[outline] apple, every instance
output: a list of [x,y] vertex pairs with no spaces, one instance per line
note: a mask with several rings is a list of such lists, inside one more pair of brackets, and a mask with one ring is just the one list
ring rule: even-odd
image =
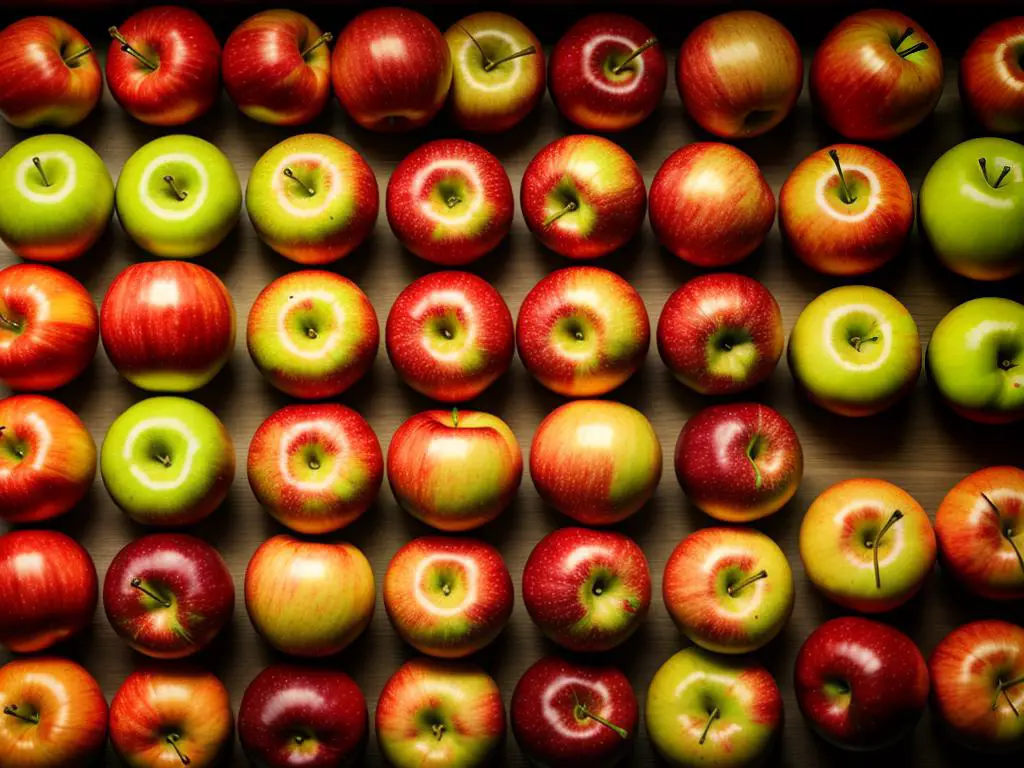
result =
[[384,577],[383,598],[386,612],[397,634],[422,654],[443,658],[460,658],[476,652],[493,642],[505,627],[513,610],[514,590],[510,574],[499,551],[490,544],[475,539],[429,536],[415,539],[402,546],[391,559]]
[[103,587],[103,603],[107,618],[114,630],[130,647],[144,655],[160,659],[179,659],[193,654],[209,645],[230,620],[235,605],[235,592],[231,574],[221,556],[213,546],[194,536],[175,533],[150,535],[134,540],[119,551],[107,569]]
[[294,126],[309,122],[321,113],[330,95],[330,53],[327,45],[333,38],[330,32],[324,33],[306,16],[295,11],[278,9],[263,11],[249,17],[234,29],[223,47],[222,72],[225,89],[241,111],[252,119],[273,125]]
[[621,403],[601,400],[578,400],[560,406],[543,420],[534,435],[529,456],[531,478],[543,501],[583,525],[606,525],[619,522],[634,514],[652,497],[662,473],[662,452],[658,438],[650,422],[641,412]]
[[447,43],[433,22],[416,11],[397,7],[383,7],[362,12],[349,22],[339,35],[332,59],[332,78],[335,94],[351,118],[362,127],[379,132],[407,131],[427,124],[443,105],[452,81],[452,61]]
[[388,313],[385,331],[386,350],[392,365],[402,380],[413,389],[432,399],[448,403],[462,402],[477,397],[509,370],[514,353],[515,333],[511,313],[500,293],[484,279],[467,272],[448,271],[427,274],[414,281],[399,294]]
[[5,191],[4,205],[0,207],[0,238],[17,257],[48,262],[61,262],[75,259],[87,252],[104,233],[111,219],[114,205],[114,186],[108,171],[99,155],[86,144],[72,137],[59,134],[33,136],[18,143],[0,158],[0,185]]
[[833,28],[814,53],[809,78],[813,104],[829,126],[847,139],[876,141],[895,138],[920,124],[934,109],[942,91],[944,79],[942,57],[933,39],[912,19],[896,10],[864,10],[850,15]]
[[[349,254],[370,236],[379,212],[378,187],[373,170],[356,150],[336,138],[323,134],[303,134],[285,139],[263,154],[253,168],[246,187],[245,202],[249,217],[259,237],[276,252],[299,264],[321,265],[333,262]],[[293,13],[289,11],[268,11],[267,13]]]
[[1024,305],[1008,299],[998,298],[979,298],[963,303],[946,314],[932,332],[927,352],[927,366],[929,378],[942,397],[956,412],[976,422],[1002,424],[1024,418]]
[[65,514],[83,499],[91,488],[96,473],[97,453],[94,441],[81,419],[60,402],[39,395],[21,395],[0,399],[0,519],[16,524],[41,522]]
[[156,526],[180,526],[191,525],[209,516],[227,497],[235,473],[235,453],[229,432],[212,411],[195,401],[178,397],[154,397],[137,402],[115,419],[105,436],[100,455],[101,474],[108,492],[118,507],[137,523]]
[[877,414],[895,404],[915,387],[921,368],[921,345],[916,323],[906,307],[893,296],[878,288],[861,285],[846,285],[823,292],[803,309],[791,332],[788,349],[788,362],[793,377],[813,402],[830,411],[844,416],[859,417]]
[[213,272],[195,264],[179,261],[137,263],[122,271],[108,287],[100,312],[101,337],[107,357],[120,374],[137,387],[148,391],[189,392],[208,384],[225,365],[234,348],[236,329],[235,307],[227,287]]
[[1024,542],[1017,542],[1024,530],[1024,468],[1009,466],[993,466],[976,471],[960,481],[948,492],[939,505],[935,520],[935,531],[943,565],[975,594],[985,598],[999,600],[1018,600],[1024,597],[1024,557],[1021,552]]
[[484,412],[453,410],[449,411],[433,410],[416,414],[404,422],[393,435],[388,449],[387,468],[389,483],[400,506],[422,522],[445,532],[461,532],[479,527],[497,518],[514,499],[522,479],[523,461],[518,441],[507,424],[498,417]]
[[680,382],[700,394],[722,395],[743,392],[767,380],[775,370],[784,348],[785,340],[780,307],[771,292],[757,280],[743,275],[727,273],[715,273],[696,277],[681,286],[669,297],[660,314],[657,327],[657,346],[662,360]]
[[249,444],[247,470],[249,484],[257,500],[278,522],[299,533],[316,535],[336,531],[354,522],[375,503],[383,478],[383,457],[378,438],[366,420],[355,411],[341,404],[289,405],[277,411],[261,424]]
[[914,205],[912,192],[905,176],[898,166],[881,153],[868,147],[850,144],[837,144],[813,153],[799,163],[786,179],[779,196],[779,224],[790,250],[808,266],[824,274],[844,276],[862,275],[877,269],[899,255],[907,240],[914,222]]
[[881,749],[901,739],[914,728],[927,704],[930,679],[924,658],[911,639],[895,628],[873,620],[857,617],[841,617],[826,622],[813,631],[803,644],[796,659],[795,670],[796,697],[801,711],[814,730],[826,740],[841,748],[861,751]]
[[946,152],[933,164],[926,175],[919,192],[919,225],[939,260],[956,274],[976,280],[992,281],[1005,279],[1024,272],[1024,145],[1002,138],[979,138],[962,142]]
[[82,373],[93,360],[99,337],[98,314],[91,296],[81,283],[58,269],[41,265],[17,264],[0,269],[0,382],[14,390],[48,391],[66,385]]
[[607,651],[622,644],[637,630],[649,611],[651,596],[651,581],[648,561],[640,547],[631,539],[619,533],[572,527],[559,529],[545,536],[532,550],[523,570],[522,593],[527,610],[534,622],[549,639],[572,652],[592,652]]
[[414,659],[402,665],[386,682],[378,700],[375,717],[375,729],[382,754],[394,768],[418,768],[425,765],[447,766],[451,768],[470,768],[489,765],[505,733],[505,712],[498,686],[484,671],[471,664],[427,659]]
[[254,627],[270,645],[282,652],[302,657],[323,657],[338,653],[350,644],[369,624],[375,606],[375,583],[370,564],[363,553],[353,545],[342,542],[325,543],[302,540],[283,534],[268,539],[254,552],[246,570],[244,586],[246,608]]
[[303,270],[279,277],[264,288],[252,305],[247,324],[247,347],[254,364],[273,386],[291,396],[306,399],[321,399],[335,396],[347,390],[371,368],[379,346],[379,332],[377,316],[370,301],[354,282],[335,273],[317,270]]
[[666,56],[652,31],[635,18],[615,13],[594,13],[586,16],[573,24],[557,43],[551,53],[549,77],[551,95],[557,107],[565,117],[585,130],[602,132],[626,130],[639,124],[649,116],[662,100],[667,80]]
[[510,718],[515,739],[531,763],[556,768],[575,768],[582,763],[592,768],[615,768],[630,755],[638,729],[639,707],[628,677],[616,667],[585,665],[548,655],[528,668],[516,685],[510,704]]
[[71,538],[60,532],[45,530],[18,530],[0,535],[0,602],[5,608],[0,614],[0,644],[17,653],[32,653],[44,650],[79,633],[91,623],[98,599],[98,584],[95,566],[87,551]]
[[566,397],[589,397],[603,395],[619,387],[641,367],[650,346],[650,323],[642,297],[625,279],[608,270],[589,266],[579,266],[558,270],[547,275],[532,288],[520,306],[516,327],[516,343],[522,363],[543,386]]
[[569,135],[551,142],[536,154],[524,171],[520,191],[520,203],[526,224],[541,243],[559,255],[572,259],[593,259],[608,255],[627,244],[640,231],[646,210],[646,191],[640,171],[630,154],[610,140],[595,135]]
[[971,42],[961,59],[959,83],[960,98],[970,109],[980,124],[988,131],[996,133],[1012,133],[1024,131],[1024,63],[1021,58],[1024,47],[1024,15],[1001,20],[987,27]]
[[215,33],[197,12],[178,6],[162,5],[141,9],[119,26],[110,26],[108,31],[112,39],[106,62],[107,84],[115,100],[131,115],[142,122],[158,126],[178,126],[206,114],[219,97],[221,49]]
[[451,113],[456,124],[466,130],[488,133],[505,132],[521,122],[536,106],[543,96],[545,85],[545,64],[543,48],[539,40],[522,22],[507,14],[495,12],[478,12],[465,17],[451,26],[444,35],[453,65],[453,75],[449,97]]
[[340,768],[356,764],[368,739],[368,715],[366,701],[361,690],[352,678],[338,670],[276,664],[261,671],[247,687],[242,698],[238,715],[238,731],[242,748],[252,763],[270,768]]

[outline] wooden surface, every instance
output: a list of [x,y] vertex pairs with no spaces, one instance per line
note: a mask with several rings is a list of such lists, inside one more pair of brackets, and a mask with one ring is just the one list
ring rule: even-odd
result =
[[[835,481],[858,476],[879,476],[905,487],[933,515],[944,493],[965,474],[993,463],[1020,463],[1024,454],[1018,428],[981,428],[954,417],[936,400],[923,375],[911,399],[879,417],[854,421],[830,415],[798,396],[784,361],[768,383],[743,397],[769,403],[791,419],[804,445],[806,472],[797,496],[785,509],[757,526],[774,537],[790,558],[797,584],[796,609],[784,633],[756,656],[773,672],[783,691],[787,718],[774,765],[860,765],[860,758],[844,756],[810,735],[793,697],[792,666],[801,642],[815,626],[839,612],[817,595],[802,573],[796,537],[803,512],[816,495]],[[243,332],[228,366],[210,385],[193,395],[223,418],[233,437],[240,469],[226,505],[193,531],[218,546],[230,565],[240,595],[232,626],[197,660],[223,677],[236,708],[246,685],[266,664],[281,660],[252,630],[240,597],[246,561],[261,541],[282,530],[254,501],[243,473],[248,442],[261,421],[290,400],[264,383],[246,354]],[[667,557],[681,537],[713,522],[687,503],[673,475],[674,441],[688,416],[711,400],[694,395],[673,380],[653,348],[642,371],[611,397],[638,407],[651,419],[664,448],[664,475],[655,499],[632,519],[616,527],[639,541],[650,561],[656,596],[648,620],[629,642],[603,659],[627,670],[642,706],[648,684],[657,667],[684,644],[661,602],[661,575]],[[920,9],[920,21],[938,41],[947,57],[947,85],[935,115],[906,137],[879,147],[901,164],[916,192],[929,165],[946,149],[974,132],[962,114],[956,88],[956,54],[999,10],[972,14]],[[911,310],[925,341],[943,314],[965,299],[988,294],[1022,297],[1022,281],[984,286],[951,277],[922,249],[916,232],[899,262],[866,280],[895,294]],[[966,621],[988,616],[1021,620],[1021,609],[986,604],[963,594],[937,569],[918,599],[884,618],[910,633],[927,656],[947,631]],[[398,291],[431,267],[401,249],[382,214],[370,241],[335,268],[365,289],[383,322]],[[216,252],[199,260],[226,280],[236,303],[241,329],[253,299],[271,279],[297,268],[259,243],[243,211],[238,228]],[[534,242],[518,213],[508,242],[471,268],[497,286],[515,314],[527,291],[548,271],[568,265]],[[781,303],[787,335],[804,304],[839,281],[815,274],[786,254],[775,226],[766,244],[739,269],[765,282]],[[669,293],[696,272],[659,247],[646,223],[637,241],[601,264],[625,275],[641,292],[654,324]],[[760,164],[775,194],[797,161],[835,137],[813,119],[806,88],[792,117],[766,136],[741,144]],[[542,505],[527,475],[514,506],[478,535],[501,547],[518,589],[523,565],[533,545],[546,533],[570,521]],[[385,448],[399,422],[432,404],[399,383],[382,347],[371,375],[339,399],[367,416]],[[90,370],[56,395],[82,415],[99,445],[113,418],[146,395],[119,378],[100,349]],[[86,503],[53,525],[79,539],[93,555],[101,578],[116,551],[145,531],[116,510],[98,478]],[[377,173],[382,198],[389,174],[406,153],[427,139],[458,134],[443,116],[423,131],[396,137],[375,136],[353,126],[333,99],[327,112],[307,130],[336,134],[363,153]],[[385,679],[413,652],[392,632],[379,601],[370,629],[347,651],[326,662],[349,671],[361,685],[372,710]],[[232,160],[244,185],[254,161],[270,146],[294,132],[250,122],[224,97],[213,113],[185,129],[217,144]],[[648,186],[661,162],[676,148],[703,137],[684,116],[672,77],[663,105],[643,126],[614,138],[636,157]],[[511,371],[472,405],[502,415],[516,432],[525,453],[539,421],[563,400],[536,385],[517,359]],[[400,510],[385,483],[376,506],[342,535],[367,552],[379,585],[390,557],[403,542],[430,531]],[[502,637],[476,659],[497,678],[507,702],[520,675],[536,659],[557,649],[540,636],[518,598],[511,622]],[[538,112],[508,134],[477,139],[502,160],[517,191],[525,164],[550,140],[573,131],[546,96]],[[100,109],[72,133],[95,146],[114,176],[135,148],[165,132],[133,122],[106,95]],[[82,661],[97,676],[109,698],[140,658],[123,645],[109,627],[100,608],[89,631],[59,651]],[[113,277],[129,264],[150,257],[132,245],[115,220],[97,248],[70,268],[100,302]],[[970,758],[950,746],[927,714],[911,738],[876,759],[883,765],[962,766]],[[778,13],[809,52],[841,14],[840,10],[787,10]],[[709,11],[692,11],[668,32],[663,10],[636,10],[665,39],[673,64],[680,39]],[[580,11],[530,9],[520,14],[550,45]],[[105,49],[105,27],[122,19],[115,10],[67,17]],[[219,9],[212,18],[222,41],[246,11]],[[323,8],[312,13],[320,26],[337,32],[351,13]],[[645,735],[641,734],[632,765],[657,764]],[[508,766],[526,764],[510,735],[504,750]],[[0,152],[23,137],[4,125],[0,127]],[[457,17],[458,9],[446,8],[434,15],[442,30]],[[366,764],[381,762],[375,741],[371,739]],[[16,260],[0,245],[0,267]],[[245,764],[236,745],[232,765]]]

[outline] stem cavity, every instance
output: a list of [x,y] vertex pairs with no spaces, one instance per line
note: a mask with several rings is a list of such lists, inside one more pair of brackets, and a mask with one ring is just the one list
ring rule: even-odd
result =
[[840,181],[840,185],[839,196],[841,201],[845,204],[849,205],[856,201],[857,197],[853,195],[846,180],[839,158],[837,150],[833,149],[828,152],[837,170]]
[[914,53],[928,49],[929,46],[923,42],[919,42],[904,50],[899,50],[901,45],[914,33],[914,29],[908,26],[893,47],[896,52],[902,59]]
[[991,498],[985,493],[981,493],[982,498],[985,500],[997,518],[1001,533],[1010,545],[1016,556],[1023,573],[1024,571],[1024,557],[1013,538],[1014,533],[1012,529],[1006,522],[1002,515],[1001,511]]
[[743,589],[759,580],[766,578],[768,574],[766,570],[764,569],[742,580],[736,584],[727,587],[727,594],[732,597],[734,597]]
[[997,711],[1000,696],[1004,697],[1007,703],[1013,712],[1015,717],[1020,718],[1020,712],[1009,695],[1008,689],[1024,682],[1024,677],[1020,677],[1007,681],[1000,680],[997,688],[992,707],[992,711]]
[[40,720],[39,714],[35,713],[27,716],[20,713],[17,705],[12,704],[4,707],[3,712],[4,714],[18,719],[31,724],[38,724]]
[[309,197],[313,197],[316,193],[314,189],[303,182],[295,175],[291,168],[286,167],[282,170],[283,175],[292,180],[296,183],[306,192]]
[[170,457],[166,455],[159,455],[155,457],[158,462],[165,467],[169,469],[172,465],[172,461]]
[[574,709],[574,716],[578,719],[590,719],[611,730],[624,740],[628,739],[630,735],[627,730],[613,723],[606,718],[590,710],[585,704],[581,702],[575,688],[571,688],[575,702]]
[[438,741],[441,741],[446,727],[442,724],[435,724],[431,726],[431,730],[434,735]]
[[109,35],[120,44],[122,51],[130,55],[151,71],[157,69],[157,65],[152,62],[131,46],[124,36],[119,32],[116,26],[109,26],[108,31]]
[[452,209],[456,206],[462,202],[462,199],[456,195],[451,195],[445,201],[448,208]]
[[16,332],[21,331],[22,327],[20,323],[11,319],[2,312],[0,312],[0,326],[8,330]]
[[132,588],[136,589],[152,599],[161,605],[165,608],[171,608],[171,602],[166,600],[144,586],[140,578],[136,577],[131,579],[130,584]]
[[619,75],[627,68],[630,63],[649,49],[658,44],[658,39],[652,36],[645,41],[631,52],[622,62],[612,69],[612,74]]
[[46,175],[42,165],[41,160],[37,157],[33,157],[32,162],[34,166],[39,174],[45,187],[50,187],[51,185]]
[[886,522],[882,527],[875,535],[873,541],[869,543],[872,553],[876,589],[881,589],[880,569],[878,557],[878,552],[879,544],[884,535],[894,524],[903,519],[904,515],[901,510],[897,509],[890,516]]
[[536,54],[536,46],[530,45],[527,47],[496,60],[487,60],[483,68],[485,72],[489,72],[502,64],[512,60],[526,56]]
[[711,727],[715,720],[717,720],[720,716],[720,711],[718,707],[714,707],[710,713],[707,720],[698,742],[699,745],[703,746],[706,740]]
[[178,201],[183,201],[188,197],[188,192],[180,189],[175,182],[173,176],[169,175],[165,175],[162,180],[167,184]]
[[333,35],[329,32],[327,32],[322,34],[309,46],[301,52],[301,57],[304,59],[310,54],[323,45],[333,41]]
[[87,46],[79,51],[64,59],[63,60],[65,65],[69,66],[85,56],[92,52],[91,46]]
[[542,223],[542,227],[546,228],[552,225],[556,221],[568,213],[575,211],[578,206],[575,201],[569,200],[563,207],[563,208],[547,217]]

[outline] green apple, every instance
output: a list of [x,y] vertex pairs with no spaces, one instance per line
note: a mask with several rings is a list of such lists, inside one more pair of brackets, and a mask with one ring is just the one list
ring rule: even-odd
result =
[[142,524],[166,526],[190,525],[211,514],[225,499],[234,477],[235,455],[231,439],[225,427],[210,410],[192,400],[176,397],[155,397],[137,403],[120,415],[112,424],[102,444],[100,463],[103,481],[114,502],[132,519]]
[[241,208],[242,194],[238,177],[228,158],[210,142],[188,135],[168,135],[149,142],[134,153],[124,165],[116,186],[116,207],[121,224],[132,239],[142,248],[154,255],[171,258],[191,258],[208,252],[220,244],[235,225]]
[[825,292],[808,304],[798,318],[790,336],[788,351],[790,371],[812,401],[835,413],[848,416],[865,416],[877,413],[891,406],[914,387],[921,369],[921,349],[917,326],[909,312],[897,299],[880,289],[868,286],[843,286]]
[[1024,145],[1003,138],[977,138],[960,143],[942,155],[928,171],[919,193],[919,224],[940,261],[957,274],[977,280],[999,280],[1024,272]]
[[86,144],[70,136],[59,134],[48,134],[33,137],[18,143],[0,158],[0,187],[3,191],[0,206],[0,239],[19,257],[48,262],[61,262],[80,257],[101,237],[113,215],[114,187],[108,170],[99,155]]
[[927,351],[927,365],[929,377],[945,400],[958,412],[969,418],[982,423],[1008,423],[1024,417],[1024,305],[1008,299],[990,297],[971,300],[956,307],[941,320],[933,332]]

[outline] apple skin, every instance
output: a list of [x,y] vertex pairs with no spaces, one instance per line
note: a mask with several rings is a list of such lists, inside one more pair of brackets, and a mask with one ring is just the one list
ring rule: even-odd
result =
[[619,533],[572,527],[559,529],[544,537],[533,549],[524,567],[522,581],[523,600],[533,621],[549,639],[572,652],[606,652],[622,644],[635,632],[649,612],[651,597],[651,580],[648,562],[642,550],[633,540]]
[[796,697],[801,711],[814,730],[823,738],[838,747],[849,750],[876,750],[888,746],[902,738],[913,729],[927,705],[929,688],[929,677],[924,658],[911,639],[895,628],[873,620],[857,617],[841,617],[826,622],[813,631],[803,644],[796,659],[795,678]]
[[92,486],[96,474],[97,452],[94,440],[79,417],[58,401],[38,395],[18,395],[0,400],[0,519],[13,524],[38,523],[67,513],[84,498]]
[[77,634],[90,625],[98,601],[98,583],[96,569],[88,551],[69,537],[56,531],[40,530],[19,530],[0,535],[0,603],[6,607],[0,615],[0,643],[15,653],[32,653],[44,650]]
[[253,764],[270,768],[348,768],[358,763],[368,738],[368,710],[363,693],[351,677],[339,670],[276,664],[261,671],[247,687],[241,701],[238,716],[238,734],[244,752]]
[[[550,655],[534,663],[521,677],[515,687],[510,704],[510,720],[516,741],[531,763],[556,768],[575,768],[582,763],[592,768],[614,768],[630,755],[638,731],[639,707],[628,677],[616,667],[585,665]],[[602,719],[615,728],[609,727],[592,716]]]
[[1024,50],[1024,15],[1001,20],[987,27],[971,42],[961,59],[959,74],[959,90],[961,101],[967,105],[978,121],[988,132],[1006,134],[1024,131],[1024,67],[1020,56]]

